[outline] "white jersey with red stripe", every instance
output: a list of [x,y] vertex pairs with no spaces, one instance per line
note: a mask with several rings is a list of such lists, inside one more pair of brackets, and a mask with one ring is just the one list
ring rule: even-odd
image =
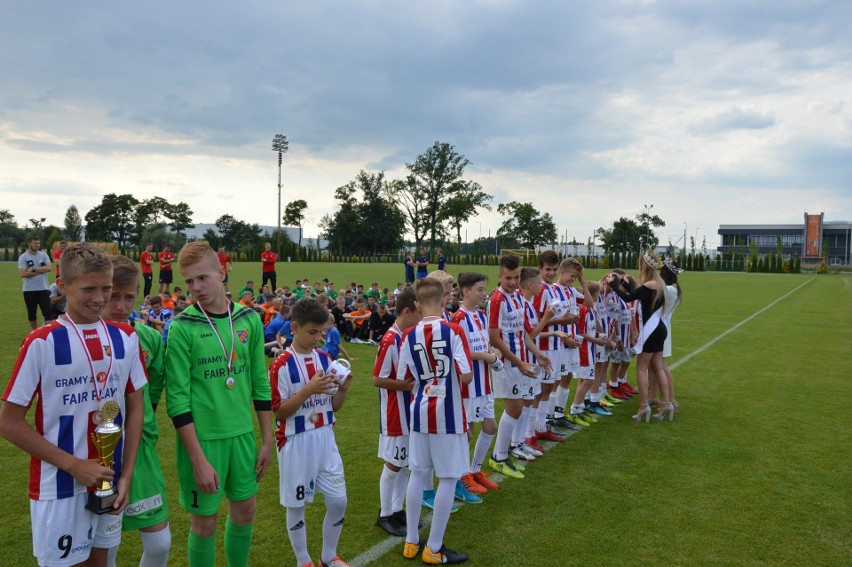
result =
[[[584,304],[585,300],[584,295],[571,285],[567,286],[560,286],[565,294],[570,310],[576,313],[580,306]],[[569,333],[572,337],[576,337],[576,323],[565,326],[565,332]]]
[[[462,305],[455,314],[452,322],[461,328],[471,353],[476,352],[487,353],[490,349],[490,342],[487,327],[487,317],[484,311],[480,309],[469,311]],[[473,379],[470,384],[462,384],[463,398],[476,398],[493,393],[490,374],[490,366],[483,360],[472,360]]]
[[[272,389],[272,408],[274,413],[283,402],[291,398],[304,388],[318,371],[326,371],[332,359],[327,353],[319,349],[313,349],[310,354],[299,354],[291,346],[275,359],[269,369],[270,382]],[[282,422],[276,419],[276,441],[279,449],[296,434],[334,424],[335,416],[332,407],[332,394],[315,394],[306,400],[295,413]]]
[[[526,346],[524,341],[525,329],[525,318],[522,295],[518,292],[508,293],[499,287],[491,296],[488,307],[488,329],[500,329],[501,337],[511,352],[521,360],[526,360]],[[506,366],[515,367],[511,361],[504,360]]]
[[[596,339],[598,335],[597,318],[594,310],[582,304],[580,307],[579,319],[576,325],[577,335],[586,335]],[[580,365],[585,367],[594,365],[595,355],[594,349],[596,345],[588,340],[584,340],[579,348]]]
[[[410,428],[409,422],[410,418],[411,392],[407,391],[379,388],[380,416],[380,434],[396,437],[409,434]],[[379,346],[372,376],[397,380],[397,372],[400,348],[403,334],[395,323],[383,336]]]
[[610,316],[607,309],[607,301],[605,295],[600,293],[594,303],[594,314],[598,325],[600,329],[600,336],[605,337],[609,337],[611,328],[610,321]]
[[[25,407],[35,404],[34,427],[48,442],[81,459],[94,459],[99,456],[91,439],[95,426],[92,417],[104,401],[111,400],[118,402],[121,413],[112,421],[121,427],[125,416],[125,395],[140,389],[147,383],[147,376],[141,356],[138,337],[130,325],[109,321],[74,326],[61,317],[49,325],[33,331],[24,339],[10,380],[2,400]],[[51,500],[69,498],[89,490],[68,473],[47,462],[32,457],[30,466],[29,497],[33,500]],[[123,435],[114,453],[115,480],[121,475],[124,439]]]
[[[539,320],[537,312],[532,302],[523,297],[522,298],[525,315],[525,333],[531,333],[538,324]],[[531,350],[527,349],[527,356],[526,361],[533,364],[537,364],[537,358]]]
[[616,340],[621,341],[625,346],[629,346],[631,320],[633,316],[633,312],[625,301],[619,297],[614,293],[610,293],[612,301],[610,312]]
[[[553,305],[557,308],[554,314],[554,318],[562,318],[567,312],[567,303],[565,294],[561,286],[557,284],[551,284],[543,283],[540,292],[534,299],[533,304],[539,317],[543,315],[548,306]],[[540,350],[545,351],[554,351],[561,350],[565,348],[564,344],[560,338],[555,336],[537,338],[537,345]],[[554,324],[545,327],[544,332],[550,332],[564,330],[565,325]]]
[[411,409],[411,432],[434,434],[456,434],[467,432],[467,421],[463,404],[460,375],[471,373],[471,361],[468,346],[459,327],[438,317],[426,317],[416,326],[406,331],[402,342],[397,377],[403,379],[410,375],[415,379]]

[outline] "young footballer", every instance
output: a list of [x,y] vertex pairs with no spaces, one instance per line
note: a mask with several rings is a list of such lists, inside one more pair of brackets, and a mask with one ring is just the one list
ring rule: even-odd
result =
[[332,427],[335,422],[335,413],[344,405],[352,377],[341,383],[327,372],[333,361],[328,354],[315,348],[328,319],[328,311],[314,299],[306,298],[296,303],[291,311],[293,343],[284,353],[276,358],[269,370],[269,380],[272,386],[273,408],[278,424],[276,432],[278,450],[280,502],[286,509],[286,527],[298,566],[313,567],[308,551],[304,508],[313,501],[316,492],[324,495],[326,510],[323,526],[323,543],[320,567],[349,567],[337,554],[337,544],[343,527],[347,500],[344,470]]
[[[68,302],[66,315],[31,333],[24,339],[0,409],[0,435],[31,455],[29,490],[34,555],[40,565],[60,566],[81,564],[105,566],[109,549],[119,546],[121,537],[122,512],[128,504],[130,483],[133,475],[143,422],[143,392],[146,376],[135,331],[127,324],[106,321],[101,317],[112,291],[112,264],[105,252],[89,243],[79,243],[67,247],[61,259],[61,286]],[[109,502],[100,500],[91,490],[110,481],[117,494],[110,513],[98,515]],[[91,438],[99,424],[103,429],[115,429],[109,423],[124,429],[118,440],[106,438],[99,445]],[[35,428],[28,423],[25,417],[30,405],[35,405]],[[114,463],[111,468],[99,463],[99,455]]]
[[462,400],[461,385],[470,383],[472,376],[469,350],[460,328],[442,319],[442,302],[445,292],[443,284],[434,278],[427,277],[418,280],[415,286],[417,305],[423,317],[420,323],[406,332],[401,346],[397,378],[403,380],[411,376],[414,380],[409,445],[409,466],[411,474],[406,496],[407,533],[403,554],[408,559],[414,558],[423,545],[418,533],[423,488],[434,472],[439,480],[434,503],[434,510],[429,538],[424,547],[421,558],[426,564],[456,564],[467,560],[467,555],[444,546],[443,538],[451,511],[457,481],[468,472],[469,461],[466,418]]
[[[591,400],[592,404],[599,402],[599,395],[596,387],[600,385],[600,375],[596,380],[595,353],[596,348],[604,349],[607,343],[606,335],[602,335],[602,329],[594,305],[600,291],[600,285],[596,282],[588,282],[587,287],[592,302],[588,305],[584,304],[579,307],[579,318],[576,328],[576,336],[580,344],[579,349],[579,364],[577,376],[580,380],[575,393],[574,399],[569,411],[572,416],[583,416],[586,410],[585,400],[587,393],[591,393]],[[608,412],[602,415],[612,415]]]
[[[137,299],[139,286],[138,269],[134,262],[124,256],[113,256],[111,260],[113,268],[113,283],[112,292],[104,313],[105,319],[133,326],[139,338],[141,352],[148,376],[148,385],[143,389],[144,405],[144,418],[141,441],[129,490],[129,502],[125,509],[122,524],[122,531],[139,530],[143,548],[140,567],[166,566],[171,545],[171,533],[168,520],[168,504],[164,476],[156,449],[159,433],[155,409],[160,401],[164,386],[164,347],[161,334],[151,327],[128,321]],[[114,548],[109,551],[112,559],[113,552],[118,550]]]
[[380,412],[380,430],[378,456],[384,460],[379,486],[380,500],[380,512],[376,524],[390,534],[398,536],[406,536],[406,517],[403,507],[409,474],[408,466],[411,393],[415,380],[409,376],[401,380],[397,378],[399,352],[403,333],[418,323],[422,317],[417,309],[414,290],[408,287],[398,295],[398,316],[396,322],[381,340],[373,372],[373,383],[379,390]]
[[463,394],[467,419],[471,432],[475,423],[482,423],[481,428],[475,444],[469,472],[460,479],[467,490],[475,494],[483,494],[498,487],[481,468],[487,456],[492,442],[497,431],[494,409],[494,399],[490,373],[492,365],[499,364],[498,352],[489,345],[487,316],[481,307],[487,299],[487,293],[485,285],[487,278],[484,274],[473,272],[462,272],[458,279],[463,302],[451,321],[461,328],[469,345],[472,362],[473,378],[470,384],[463,386]]
[[[224,541],[225,553],[230,566],[246,566],[249,562],[258,483],[267,471],[273,446],[270,385],[266,373],[262,325],[259,315],[253,310],[228,301],[223,286],[224,273],[215,253],[206,241],[195,241],[184,246],[177,261],[187,287],[196,301],[172,321],[168,337],[165,364],[167,410],[177,431],[177,460],[180,504],[192,515],[188,543],[189,566],[214,565],[217,516],[223,494],[229,502]],[[262,447],[257,451],[251,407],[256,411],[262,435]]]

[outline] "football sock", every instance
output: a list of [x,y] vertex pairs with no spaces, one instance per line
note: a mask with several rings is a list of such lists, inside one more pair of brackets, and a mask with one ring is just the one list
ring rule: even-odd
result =
[[525,438],[529,438],[534,436],[535,430],[536,421],[538,413],[537,408],[531,406],[523,409],[527,410],[527,416],[525,420],[526,427],[525,428],[526,433]]
[[171,535],[170,526],[166,525],[164,529],[154,532],[139,531],[143,547],[143,553],[138,567],[164,567],[167,565],[171,544]]
[[118,550],[118,546],[107,549],[107,567],[116,567],[116,561]]
[[564,409],[567,403],[569,395],[569,389],[565,388],[560,385],[557,389],[555,408],[556,410],[556,414],[560,413],[564,414]]
[[253,531],[253,522],[243,525],[234,524],[229,516],[226,520],[224,538],[224,545],[225,553],[229,567],[247,567],[249,563],[249,557],[251,548]]
[[609,385],[609,386],[613,388],[617,388],[620,384],[621,383],[617,380],[612,380],[608,383]]
[[593,404],[598,403],[599,403],[600,399],[600,395],[599,391],[590,394],[590,400]]
[[428,479],[431,479],[432,471],[424,472],[411,471],[406,496],[406,515],[407,529],[406,542],[417,544],[419,540],[418,527],[422,503],[422,497],[423,489]]
[[[291,545],[299,565],[305,565],[311,562],[310,556],[308,552],[305,519],[305,506],[295,508],[289,506],[286,510],[286,524]],[[210,561],[207,565],[213,565],[213,557]]]
[[516,426],[517,420],[504,411],[501,417],[498,427],[497,438],[494,449],[493,458],[498,461],[505,460],[508,456],[509,445],[511,441],[513,432]]
[[347,496],[333,498],[325,497],[326,509],[326,514],[323,523],[323,542],[321,556],[322,562],[330,562],[337,554],[337,546],[339,539],[345,520],[345,514],[347,503]]
[[536,423],[535,430],[541,432],[546,432],[547,430],[546,420],[547,420],[547,401],[542,401],[542,402],[537,410],[536,419]]
[[403,505],[406,495],[409,478],[409,468],[403,467],[396,475],[391,507],[392,513],[403,510]]
[[521,415],[517,420],[512,432],[511,441],[511,446],[516,446],[523,442],[525,438],[526,427],[525,425],[528,414],[527,407],[523,407]]
[[435,499],[435,503],[429,536],[427,544],[431,550],[436,552],[442,547],[444,534],[449,520],[455,492],[456,480],[448,478],[440,478],[439,481]]
[[582,404],[572,404],[570,410],[570,414],[575,415],[581,414],[584,412],[585,406]]
[[470,471],[474,473],[481,471],[481,468],[487,455],[495,435],[489,435],[480,430],[474,449]]
[[393,498],[396,485],[396,479],[400,471],[393,471],[385,465],[383,466],[379,484],[380,500],[380,517],[390,516],[393,512]]
[[[208,567],[215,563],[215,542],[216,538],[215,534],[207,538],[202,538],[190,530],[188,538],[188,564],[192,567]],[[309,557],[305,563],[310,561]],[[307,547],[305,542],[305,549]]]

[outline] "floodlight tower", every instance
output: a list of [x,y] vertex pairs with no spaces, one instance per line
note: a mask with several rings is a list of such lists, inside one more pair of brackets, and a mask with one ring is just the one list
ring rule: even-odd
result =
[[284,135],[280,134],[276,134],[273,139],[272,146],[272,150],[278,152],[278,203],[277,226],[277,241],[276,254],[280,256],[281,252],[280,248],[281,244],[281,223],[282,219],[281,206],[281,191],[282,187],[281,180],[281,171],[283,154],[287,152],[289,147],[289,143]]

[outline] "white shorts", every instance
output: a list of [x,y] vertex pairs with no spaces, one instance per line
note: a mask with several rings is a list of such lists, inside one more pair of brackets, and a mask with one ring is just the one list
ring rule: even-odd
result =
[[630,363],[631,359],[629,354],[624,350],[612,350],[609,354],[609,361],[615,364],[620,364],[626,362]]
[[390,436],[380,433],[378,449],[378,457],[398,467],[408,467],[409,447],[409,435],[394,436]]
[[541,380],[532,378],[526,377],[527,380],[524,386],[523,391],[523,400],[531,400],[536,398],[541,392]]
[[59,566],[74,565],[88,559],[92,547],[108,549],[119,545],[121,541],[122,515],[105,514],[100,516],[84,508],[89,497],[86,492],[69,498],[42,501],[30,500],[33,547],[33,553],[41,566]]
[[593,380],[595,372],[594,371],[594,366],[579,366],[577,372],[575,373],[575,377],[580,379],[587,380]]
[[342,462],[331,426],[326,426],[318,429],[309,430],[287,439],[285,445],[278,451],[280,503],[285,507],[303,507],[314,500],[315,493],[321,493],[330,498],[346,497],[345,475]]
[[540,380],[540,384],[554,384],[558,382],[560,377],[560,373],[565,355],[564,356],[565,349],[558,349],[560,350],[546,351],[544,352],[550,357],[551,363],[553,369],[551,373],[546,374],[544,378]]
[[579,355],[579,349],[568,348],[563,351],[564,355],[560,370],[560,376],[564,376],[572,373],[576,373],[579,367],[580,356]]
[[522,399],[524,392],[524,388],[528,379],[517,367],[506,365],[504,369],[498,372],[492,371],[492,385],[495,398],[510,399]]
[[452,434],[430,434],[415,432],[411,432],[409,444],[410,452],[409,467],[411,471],[420,472],[430,472],[433,468],[437,478],[447,478],[458,479],[469,472],[470,463],[469,450],[469,444],[466,433]]
[[479,423],[489,418],[495,419],[494,404],[494,393],[472,398],[465,398],[464,401],[466,416],[468,423]]
[[611,350],[603,346],[595,345],[595,363],[604,363],[609,361]]

